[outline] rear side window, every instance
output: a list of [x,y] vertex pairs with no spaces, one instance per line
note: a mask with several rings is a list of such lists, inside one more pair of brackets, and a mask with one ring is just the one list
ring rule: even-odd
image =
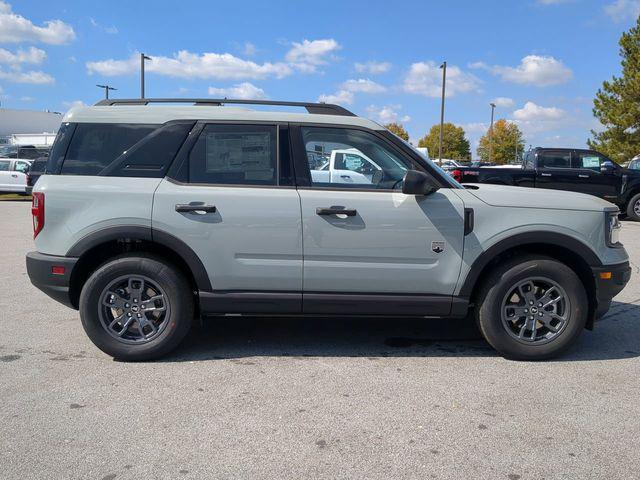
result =
[[10,162],[5,160],[0,160],[0,171],[9,171],[10,167]]
[[571,153],[568,151],[543,151],[538,154],[538,166],[545,168],[571,168]]
[[143,138],[157,128],[157,125],[135,124],[78,124],[69,145],[62,167],[61,173],[73,175],[97,175],[117,158]]
[[261,125],[231,125],[209,124],[204,128],[189,155],[189,183],[256,185],[277,185],[277,131],[275,126]]

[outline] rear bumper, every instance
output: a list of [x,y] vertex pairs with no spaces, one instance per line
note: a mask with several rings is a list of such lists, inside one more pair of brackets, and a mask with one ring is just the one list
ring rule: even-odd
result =
[[612,299],[623,290],[629,281],[631,276],[631,268],[629,262],[625,262],[620,264],[592,268],[595,280],[596,290],[596,300],[597,304],[594,318],[599,319],[606,314],[610,307]]
[[[55,300],[71,308],[77,309],[72,303],[69,293],[70,280],[72,271],[78,259],[70,257],[64,257],[48,255],[37,252],[29,252],[26,256],[27,273],[33,285]],[[64,267],[64,274],[53,274],[53,267]]]

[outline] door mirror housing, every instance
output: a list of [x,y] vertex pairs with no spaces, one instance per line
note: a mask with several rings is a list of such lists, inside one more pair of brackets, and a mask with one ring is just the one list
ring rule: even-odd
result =
[[426,173],[414,170],[408,170],[405,174],[403,181],[402,192],[408,195],[428,195],[436,191],[440,188],[435,179]]
[[610,174],[614,173],[615,169],[614,164],[610,161],[604,161],[601,165],[600,171],[604,174]]

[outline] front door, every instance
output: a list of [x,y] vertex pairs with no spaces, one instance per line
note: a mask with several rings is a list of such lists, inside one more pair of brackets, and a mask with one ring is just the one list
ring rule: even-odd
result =
[[237,308],[245,312],[263,312],[274,311],[296,313],[301,312],[302,268],[302,233],[299,197],[292,182],[285,182],[282,162],[288,161],[288,138],[281,138],[288,129],[272,125],[225,124],[206,124],[196,139],[187,142],[175,162],[183,161],[179,179],[163,179],[155,193],[153,211],[153,232],[163,231],[185,242],[202,262],[207,272],[213,291],[200,297],[209,312],[229,313]]
[[[579,186],[578,191],[600,197],[606,200],[613,202],[618,198],[618,186],[622,183],[620,177],[620,171],[611,160],[599,153],[594,151],[584,150],[576,150],[574,153],[574,165],[577,174]],[[606,161],[612,165],[609,170],[603,171],[602,168]]]
[[[305,313],[334,313],[447,315],[462,260],[464,220],[464,205],[453,189],[443,188],[428,196],[404,195],[401,190],[404,173],[410,168],[421,168],[385,139],[370,131],[348,128],[301,126],[296,143],[296,169],[306,168],[305,176],[310,179],[309,185],[298,187],[302,208],[304,259],[303,285],[304,289],[303,304]],[[322,151],[329,158],[335,150],[348,150],[368,158],[383,170],[372,176],[368,184],[356,184],[321,182],[309,170],[314,164],[305,153]]]

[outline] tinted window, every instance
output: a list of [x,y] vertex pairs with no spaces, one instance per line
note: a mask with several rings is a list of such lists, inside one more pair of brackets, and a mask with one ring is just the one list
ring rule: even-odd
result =
[[58,131],[56,137],[51,149],[50,154],[47,160],[47,165],[46,170],[51,173],[58,173],[64,159],[71,138],[75,129],[75,124],[69,123],[62,123]]
[[417,167],[408,159],[401,156],[393,150],[383,141],[373,134],[358,130],[336,128],[302,127],[302,134],[313,186],[324,186],[329,187],[391,189],[400,187],[406,170]]
[[0,160],[0,171],[9,171],[10,166],[10,162],[5,160]]
[[538,154],[538,166],[546,168],[571,168],[571,156],[570,152],[556,151],[558,152],[550,151],[543,151]]
[[154,125],[136,124],[78,124],[66,154],[62,168],[61,174],[86,175],[97,175],[123,153],[158,127]]
[[194,183],[275,185],[277,177],[277,135],[275,126],[241,125],[225,125],[209,124],[204,128],[192,150],[189,157],[189,182]]
[[194,121],[184,123],[174,123],[162,126],[137,145],[131,149],[116,162],[102,172],[103,175],[115,176],[144,177],[163,177],[194,124]]
[[19,148],[18,153],[18,158],[32,160],[43,156],[48,155],[49,150],[42,148]]

